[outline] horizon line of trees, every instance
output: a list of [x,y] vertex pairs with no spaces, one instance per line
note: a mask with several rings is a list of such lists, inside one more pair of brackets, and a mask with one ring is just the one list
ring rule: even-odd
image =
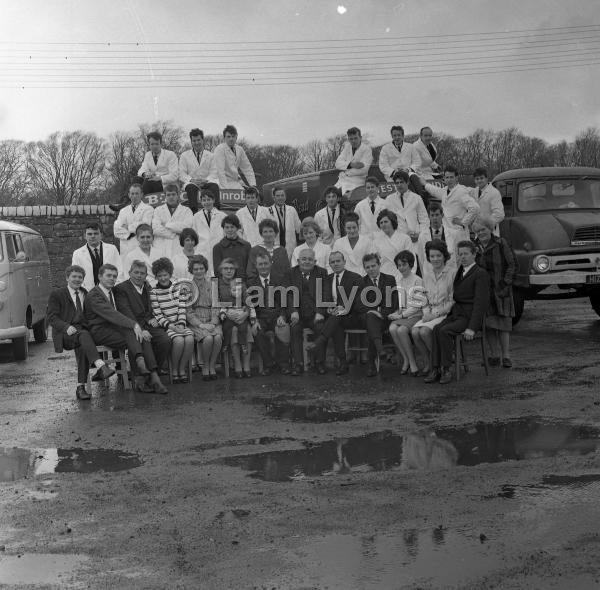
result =
[[[163,147],[179,154],[190,148],[188,133],[169,120],[148,124],[140,124],[135,131],[117,131],[105,139],[92,132],[54,132],[44,141],[28,142],[16,140],[0,140],[0,205],[19,205],[40,204],[69,205],[112,202],[124,194],[140,166],[147,148],[146,133],[157,129],[163,136]],[[580,132],[572,142],[549,143],[540,138],[525,135],[514,127],[498,131],[478,129],[466,137],[457,137],[441,132],[434,139],[438,152],[438,162],[442,165],[454,164],[465,175],[480,165],[487,168],[490,178],[499,172],[513,168],[565,166],[583,166],[600,167],[600,129],[592,126]],[[304,173],[334,168],[335,161],[346,139],[345,133],[324,139],[314,139],[301,146],[282,144],[255,144],[244,139],[240,140],[262,184]],[[221,142],[221,135],[205,135],[206,148],[211,150]],[[418,134],[405,136],[405,141],[412,143],[418,139]],[[369,141],[366,133],[362,139]]]

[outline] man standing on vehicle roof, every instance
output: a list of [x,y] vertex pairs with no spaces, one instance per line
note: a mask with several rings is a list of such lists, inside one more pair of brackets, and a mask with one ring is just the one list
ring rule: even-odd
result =
[[433,173],[440,171],[440,166],[436,161],[438,153],[436,147],[432,142],[433,132],[429,126],[421,127],[419,139],[412,145],[419,159],[419,163],[415,171],[423,182],[431,182],[434,178]]
[[481,217],[491,218],[495,224],[493,234],[500,237],[499,223],[504,219],[505,215],[501,194],[488,180],[488,174],[485,168],[479,167],[474,170],[473,174],[476,187],[471,189],[471,194],[479,205]]
[[389,182],[393,181],[394,173],[401,171],[408,172],[411,170],[416,171],[420,166],[420,159],[413,145],[408,143],[404,142],[404,130],[402,126],[398,125],[394,125],[391,129],[391,133],[392,141],[382,146],[379,157],[379,167],[385,178]]
[[351,127],[347,132],[347,139],[341,152],[336,161],[335,166],[340,172],[338,181],[335,186],[341,189],[342,195],[364,185],[367,176],[373,160],[372,150],[370,146],[362,142],[361,130],[356,127]]
[[224,142],[218,145],[214,150],[213,155],[218,177],[218,184],[221,189],[236,189],[240,190],[247,186],[251,186],[256,187],[256,181],[254,172],[251,164],[243,148],[236,144],[238,136],[237,129],[232,125],[227,125],[223,132]]

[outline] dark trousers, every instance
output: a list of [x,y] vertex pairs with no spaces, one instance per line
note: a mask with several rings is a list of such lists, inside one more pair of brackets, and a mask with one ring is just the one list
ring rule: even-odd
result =
[[[303,331],[306,327],[314,332],[316,339],[321,333],[324,325],[324,321],[315,322],[313,317],[301,317],[299,321],[295,325],[291,326],[291,342],[292,356],[296,366],[302,366],[304,362],[303,339]],[[315,362],[324,365],[326,352],[325,347],[317,347],[314,354]]]
[[[255,341],[260,353],[266,368],[273,366],[276,362],[281,367],[289,367],[289,345],[281,341],[277,336],[275,329],[277,318],[269,319],[257,319],[260,328],[255,335]],[[275,336],[275,355],[273,355],[271,348],[271,340],[269,336],[269,332],[273,332]]]
[[164,329],[160,327],[153,327],[149,326],[145,328],[152,336],[151,344],[157,364],[160,367],[166,366],[171,347],[171,340]]
[[223,339],[223,346],[231,346],[232,335],[234,327],[237,327],[237,340],[238,344],[247,344],[249,324],[248,320],[246,320],[240,324],[239,324],[228,318],[225,318],[222,323]]
[[345,316],[328,316],[325,322],[320,336],[327,341],[330,337],[333,341],[335,354],[338,359],[345,362],[346,361],[345,340],[345,329],[364,329],[364,324],[360,315],[356,314],[350,314]]
[[220,206],[220,193],[219,186],[215,183],[207,183],[209,182],[203,184],[199,187],[194,184],[190,183],[184,188],[188,199],[188,205],[195,213],[199,208],[198,197],[201,189],[212,193],[215,200],[215,206]]
[[88,376],[89,368],[92,365],[100,358],[93,339],[89,332],[83,329],[79,329],[78,333],[71,335],[63,334],[63,348],[67,350],[74,350],[77,364],[78,379],[78,383],[85,384]]
[[148,180],[141,177],[135,177],[134,182],[142,185],[142,190],[144,195],[163,192],[163,186],[162,181]]
[[132,368],[135,371],[135,365],[134,360],[141,356],[144,358],[147,368],[151,371],[155,371],[157,368],[156,360],[151,343],[146,341],[140,343],[135,336],[133,329],[122,328],[109,324],[100,326],[96,326],[91,329],[91,334],[94,341],[97,345],[102,345],[114,349],[118,349],[127,348]]
[[462,316],[448,316],[440,323],[433,328],[432,357],[432,367],[439,369],[442,368],[448,369],[452,364],[452,357],[454,346],[454,337],[459,334],[462,334],[469,324],[469,318]]
[[374,313],[364,313],[363,321],[367,332],[368,344],[368,360],[374,360],[377,354],[383,350],[383,334],[388,327],[389,321],[385,319],[377,317]]

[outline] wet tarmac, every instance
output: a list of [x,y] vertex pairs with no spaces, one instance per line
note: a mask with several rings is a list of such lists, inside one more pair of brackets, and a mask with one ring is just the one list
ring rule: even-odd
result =
[[20,585],[41,584],[45,585],[54,584],[62,586],[67,584],[69,580],[88,560],[87,556],[72,554],[41,554],[33,553],[13,555],[4,555],[0,553],[0,584]]

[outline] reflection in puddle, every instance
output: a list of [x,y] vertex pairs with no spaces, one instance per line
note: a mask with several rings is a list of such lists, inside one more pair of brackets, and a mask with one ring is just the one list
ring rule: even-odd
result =
[[192,450],[197,451],[202,451],[215,449],[224,447],[237,446],[267,445],[283,441],[292,441],[297,439],[290,437],[275,437],[266,436],[262,437],[245,439],[239,439],[220,441],[202,443],[191,447]]
[[393,414],[398,412],[402,407],[401,403],[385,404],[361,404],[360,407],[341,409],[329,406],[325,404],[306,405],[302,405],[290,403],[266,403],[266,414],[271,417],[276,418],[302,422],[321,423],[344,421],[348,421],[359,418],[380,415]]
[[304,449],[257,453],[220,459],[216,462],[238,467],[251,472],[251,476],[270,481],[288,481],[308,476],[317,476],[368,470],[384,470],[395,468],[414,470],[447,469],[455,465],[469,466],[511,460],[530,459],[560,455],[583,455],[594,451],[600,444],[599,432],[591,427],[559,422],[546,422],[533,418],[510,422],[486,424],[482,423],[466,428],[440,428],[430,431],[400,435],[387,431],[373,433],[363,436],[339,439],[312,445],[307,443]]
[[0,584],[64,584],[73,573],[87,561],[87,556],[72,554],[35,554],[9,555],[0,554]]
[[55,448],[34,450],[19,448],[5,448],[0,450],[0,481],[14,481],[26,477],[52,473],[69,472],[86,473],[98,471],[118,471],[137,467],[143,463],[137,455],[118,450],[104,449],[59,449]]
[[564,496],[566,501],[572,503],[576,498],[580,500],[589,497],[597,498],[600,491],[600,474],[587,474],[579,476],[571,476],[555,475],[543,476],[541,484],[506,484],[501,486],[501,490],[496,496],[508,499],[530,499],[543,497],[546,502],[550,497],[558,498]]

